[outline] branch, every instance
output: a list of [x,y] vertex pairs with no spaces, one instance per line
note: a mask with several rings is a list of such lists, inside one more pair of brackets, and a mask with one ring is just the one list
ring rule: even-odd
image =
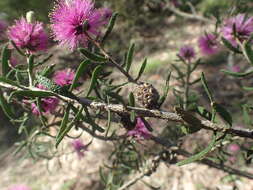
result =
[[[115,113],[124,114],[130,115],[133,110],[138,116],[158,118],[161,119],[177,122],[206,129],[209,130],[225,133],[242,137],[249,138],[253,139],[253,130],[234,128],[228,128],[228,126],[223,125],[214,123],[208,120],[203,119],[201,120],[197,118],[188,112],[182,111],[182,109],[180,113],[176,113],[159,110],[150,110],[145,108],[126,106],[119,104],[110,104],[99,102],[92,101],[88,99],[84,98],[77,98],[77,100],[72,98],[54,93],[56,97],[57,97],[66,102],[71,103],[77,103],[86,106],[95,111],[99,110],[102,111],[110,111]],[[0,86],[13,90],[23,90],[44,91],[35,87],[25,87],[20,85],[19,87],[10,85],[9,83],[0,82]]]
[[172,6],[169,4],[168,3],[166,7],[165,5],[165,11],[166,9],[168,10],[179,16],[184,17],[190,19],[203,21],[202,22],[210,23],[214,23],[214,21],[210,19],[206,18],[201,15],[196,14],[192,14],[184,12],[178,9],[174,6]]

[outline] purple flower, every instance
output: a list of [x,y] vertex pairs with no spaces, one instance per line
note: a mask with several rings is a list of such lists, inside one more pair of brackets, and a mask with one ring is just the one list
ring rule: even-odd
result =
[[73,84],[72,83],[75,76],[75,72],[73,70],[69,69],[63,69],[65,70],[58,71],[55,73],[53,78],[55,83],[56,83],[61,86]]
[[76,48],[80,45],[87,46],[88,38],[86,33],[93,37],[99,35],[101,26],[108,22],[108,18],[111,14],[108,9],[94,9],[94,3],[90,0],[60,0],[54,9],[51,14],[51,26],[55,40],[60,42],[60,45],[65,45],[69,46],[72,50]]
[[217,36],[213,34],[205,34],[205,35],[200,37],[198,41],[199,43],[199,47],[201,51],[204,55],[211,55],[217,53],[219,50],[219,45],[217,40]]
[[253,17],[251,17],[247,18],[245,14],[238,14],[238,15],[225,21],[224,25],[222,29],[223,37],[229,41],[230,41],[231,44],[235,46],[237,45],[236,39],[237,37],[239,41],[242,42],[248,39],[252,33],[253,31]]
[[18,60],[16,58],[12,56],[11,55],[10,62],[11,66],[14,67],[19,64]]
[[230,144],[228,147],[228,151],[234,154],[238,152],[240,150],[240,146],[236,144]]
[[135,128],[129,131],[128,131],[127,135],[130,136],[131,136],[139,140],[148,139],[151,137],[151,133],[149,132],[141,118],[138,117],[137,120],[137,124],[136,122]]
[[87,145],[84,145],[82,141],[80,139],[76,139],[72,141],[72,145],[77,154],[79,158],[82,158],[84,155],[84,151],[87,151]]
[[7,190],[30,190],[30,188],[24,185],[15,185],[11,187]]
[[195,59],[195,54],[196,56],[194,48],[188,45],[184,45],[186,46],[181,47],[179,53],[179,55],[181,58],[190,62],[194,57]]
[[[54,97],[49,97],[47,98],[42,98],[41,100],[41,104],[42,112],[45,113],[50,113],[54,111],[55,110],[59,103],[59,99],[58,99]],[[35,115],[40,115],[39,110],[36,104],[34,103],[31,104],[32,113]],[[46,90],[45,86],[39,85],[36,87],[41,89]]]
[[45,50],[47,47],[48,37],[43,28],[43,24],[41,22],[29,23],[22,17],[20,20],[16,20],[15,25],[9,27],[8,36],[19,48],[26,49],[27,51],[32,53],[38,51]]

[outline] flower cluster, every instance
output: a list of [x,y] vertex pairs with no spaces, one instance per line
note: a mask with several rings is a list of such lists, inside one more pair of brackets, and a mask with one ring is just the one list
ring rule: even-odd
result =
[[136,122],[135,128],[129,131],[128,131],[127,135],[130,136],[131,136],[137,139],[138,140],[149,139],[151,137],[151,133],[150,133],[145,125],[145,124],[141,118],[139,116],[137,119],[137,124]]
[[71,0],[73,1],[60,0],[58,4],[55,7],[51,14],[51,26],[55,40],[59,42],[61,45],[65,45],[69,46],[72,50],[76,48],[80,45],[86,46],[89,39],[87,35],[96,36],[100,34],[100,30],[101,26],[102,26],[108,22],[108,18],[109,18],[112,12],[108,9],[94,9],[94,3],[90,0]]
[[188,45],[184,45],[186,46],[181,47],[179,52],[179,56],[183,59],[190,62],[191,60],[195,58],[196,54],[194,48]]
[[29,23],[27,22],[25,18],[22,17],[21,19],[16,21],[15,25],[14,25],[9,28],[8,35],[9,39],[11,39],[16,45],[18,47],[22,49],[26,49],[29,52],[34,52],[44,50],[47,48],[48,37],[45,31],[41,22]]
[[211,34],[205,34],[205,35],[200,37],[199,40],[199,47],[201,51],[204,55],[211,55],[217,53],[219,50],[219,45],[217,40],[217,36],[213,34],[209,33]]
[[226,20],[222,29],[223,37],[229,41],[230,41],[231,44],[235,46],[237,45],[237,41],[238,39],[241,43],[242,42],[248,39],[252,33],[253,31],[253,17],[251,17],[247,18],[245,14],[238,14],[237,16],[230,18]]
[[75,72],[73,70],[69,69],[63,69],[65,70],[58,71],[55,73],[53,78],[56,84],[60,85],[61,86],[69,85],[72,84],[73,80],[75,76]]
[[79,158],[79,159],[83,157],[84,155],[84,151],[87,151],[88,146],[83,144],[83,143],[80,139],[76,139],[72,141],[72,145]]
[[[58,105],[59,103],[59,99],[58,99],[54,97],[49,97],[47,98],[42,98],[41,100],[41,104],[42,112],[45,113],[50,113],[54,111]],[[39,115],[40,113],[38,108],[36,104],[34,103],[31,104],[32,113],[35,115]],[[39,88],[43,90],[48,90],[43,86],[41,85],[37,85],[37,88]]]

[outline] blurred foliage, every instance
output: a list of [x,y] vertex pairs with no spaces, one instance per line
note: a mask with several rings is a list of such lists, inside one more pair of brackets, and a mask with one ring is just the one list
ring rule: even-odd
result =
[[1,12],[7,14],[9,20],[12,20],[17,18],[21,16],[21,15],[25,16],[25,13],[28,11],[33,10],[36,14],[36,18],[39,20],[44,21],[48,21],[48,10],[52,7],[53,1],[51,0],[1,0],[0,3],[0,8]]

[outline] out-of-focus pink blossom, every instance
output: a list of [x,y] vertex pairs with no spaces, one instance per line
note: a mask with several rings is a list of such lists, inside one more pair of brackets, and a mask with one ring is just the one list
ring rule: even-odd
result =
[[231,71],[236,72],[240,72],[241,68],[240,70],[240,66],[236,65],[235,65],[231,67]]
[[16,20],[15,25],[9,27],[8,34],[9,39],[10,39],[20,48],[25,49],[30,52],[35,52],[47,49],[48,37],[45,31],[41,22],[29,23],[28,23],[24,17],[20,18],[22,19]]
[[235,156],[231,156],[227,159],[232,163],[235,163],[237,159]]
[[80,139],[76,139],[72,141],[72,145],[79,158],[82,158],[84,155],[84,151],[87,151],[87,147],[88,149],[87,145],[84,145],[82,141]]
[[[59,103],[59,99],[58,99],[54,97],[50,97],[46,98],[42,98],[41,101],[41,106],[42,110],[41,110],[42,112],[48,114],[46,113],[50,113],[54,111],[57,107]],[[40,115],[39,110],[36,104],[34,103],[31,104],[32,113],[35,115]],[[38,88],[45,90],[47,89],[45,87],[41,85],[37,85],[37,89]]]
[[228,147],[228,151],[235,154],[236,153],[240,150],[240,146],[237,144],[230,144]]
[[179,56],[185,60],[190,61],[194,58],[195,58],[196,53],[195,52],[194,48],[192,46],[186,45],[182,47],[181,47],[179,52]]
[[200,50],[201,50],[202,54],[206,55],[210,55],[215,54],[219,51],[219,45],[217,40],[217,36],[213,34],[209,33],[211,34],[206,34],[200,37],[198,42]]
[[245,14],[238,14],[237,16],[230,18],[226,20],[222,29],[223,37],[229,41],[230,41],[231,44],[235,46],[237,45],[236,38],[237,37],[240,42],[242,42],[248,39],[252,33],[253,31],[253,17],[251,17],[247,18]]
[[11,55],[10,62],[11,66],[15,67],[15,66],[19,64],[18,60],[14,57],[12,56]]
[[56,83],[61,86],[73,84],[72,83],[75,76],[75,72],[73,70],[69,69],[63,69],[65,70],[58,71],[55,73],[53,78],[55,83]]
[[31,190],[28,186],[22,185],[15,185],[11,187],[7,190]]
[[100,29],[104,24],[108,23],[108,19],[111,13],[110,13],[109,9],[94,9],[94,3],[90,0],[59,0],[58,4],[55,7],[51,14],[51,27],[54,35],[54,39],[60,43],[60,45],[64,45],[68,46],[72,50],[76,48],[80,45],[83,46],[87,46],[88,39],[87,34],[94,38],[100,34]]
[[130,136],[131,136],[139,140],[148,139],[151,137],[151,133],[148,130],[141,118],[138,117],[137,120],[137,124],[136,122],[135,128],[129,131],[128,131],[127,135]]

